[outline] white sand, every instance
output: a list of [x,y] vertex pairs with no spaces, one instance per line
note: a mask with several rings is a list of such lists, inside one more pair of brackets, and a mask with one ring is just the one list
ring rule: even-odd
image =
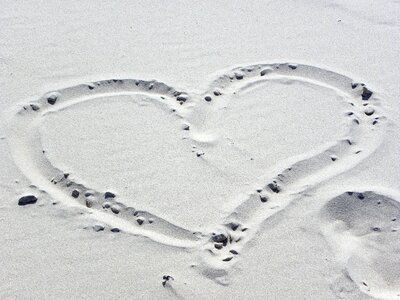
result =
[[95,1],[3,2],[0,14],[0,107],[1,201],[0,299],[400,299],[400,118],[399,3],[395,1],[284,1],[163,3],[124,1],[106,4]]

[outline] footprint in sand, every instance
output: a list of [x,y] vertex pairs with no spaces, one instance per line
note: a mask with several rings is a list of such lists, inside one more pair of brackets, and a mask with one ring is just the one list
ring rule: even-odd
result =
[[[400,204],[398,196],[391,196],[372,191],[361,192],[346,192],[330,200],[323,208],[321,212],[322,224],[322,232],[331,246],[339,262],[350,279],[358,285],[361,290],[370,296],[387,299],[397,299],[400,295],[400,258],[398,254],[400,247]],[[340,289],[336,288],[340,294]]]

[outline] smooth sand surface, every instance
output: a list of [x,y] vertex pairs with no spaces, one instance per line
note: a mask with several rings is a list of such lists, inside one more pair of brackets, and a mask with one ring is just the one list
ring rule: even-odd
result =
[[237,2],[128,2],[108,3],[91,1],[67,2],[4,2],[0,18],[1,118],[0,122],[1,190],[0,223],[3,229],[0,250],[0,299],[400,299],[400,153],[399,26],[400,4],[395,1],[283,1],[276,2],[259,1]]

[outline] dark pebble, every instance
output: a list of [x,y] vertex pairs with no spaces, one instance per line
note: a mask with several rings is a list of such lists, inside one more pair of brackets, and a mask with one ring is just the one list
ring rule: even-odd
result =
[[361,96],[362,96],[362,100],[370,100],[368,99],[372,96],[373,92],[372,92],[365,87],[363,87],[363,92]]
[[120,232],[120,229],[118,228],[113,228],[112,227],[111,232],[117,233]]
[[234,222],[232,222],[226,225],[233,230],[234,231],[235,231],[239,228],[239,224]]
[[223,234],[212,235],[212,240],[217,243],[223,243],[223,244],[225,247],[228,241],[228,238]]
[[26,195],[28,196],[24,196],[19,199],[18,204],[18,205],[22,206],[30,204],[33,204],[37,202],[37,197],[36,197],[33,195]]
[[39,106],[34,104],[30,104],[31,107],[33,111],[37,111],[41,108]]
[[214,247],[219,250],[223,248],[223,244],[221,243],[217,243],[213,245],[215,246]]
[[268,186],[274,193],[278,193],[280,192],[280,188],[277,184],[276,182],[271,182],[273,183],[268,184]]
[[210,96],[206,96],[204,99],[208,102],[212,101],[212,98]]
[[221,92],[217,91],[215,91],[213,92],[215,96],[220,96],[221,94]]
[[228,257],[222,260],[223,261],[228,262],[228,261],[232,260],[233,257]]
[[107,199],[111,198],[115,198],[116,196],[114,193],[110,192],[105,192],[104,194],[104,198]]
[[50,105],[54,105],[56,102],[58,97],[54,95],[51,95],[53,96],[49,96],[47,99],[47,101]]
[[79,192],[78,190],[73,190],[71,194],[72,197],[74,198],[78,198],[80,193]]

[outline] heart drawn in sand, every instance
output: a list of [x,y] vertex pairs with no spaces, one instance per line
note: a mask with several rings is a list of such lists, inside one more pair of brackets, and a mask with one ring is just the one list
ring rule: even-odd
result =
[[[46,94],[40,99],[25,106],[16,114],[10,129],[10,146],[17,165],[39,190],[44,190],[63,205],[83,207],[91,212],[91,217],[113,229],[146,236],[158,242],[178,247],[219,250],[218,254],[213,256],[211,263],[216,269],[224,269],[235,261],[235,253],[253,237],[258,227],[265,219],[281,210],[307,189],[350,168],[369,155],[379,140],[382,117],[379,113],[378,98],[365,85],[340,74],[316,67],[300,64],[276,63],[234,68],[219,75],[202,94],[179,91],[161,82],[129,79],[114,79],[79,85]],[[82,118],[86,120],[84,129],[77,126]]]

